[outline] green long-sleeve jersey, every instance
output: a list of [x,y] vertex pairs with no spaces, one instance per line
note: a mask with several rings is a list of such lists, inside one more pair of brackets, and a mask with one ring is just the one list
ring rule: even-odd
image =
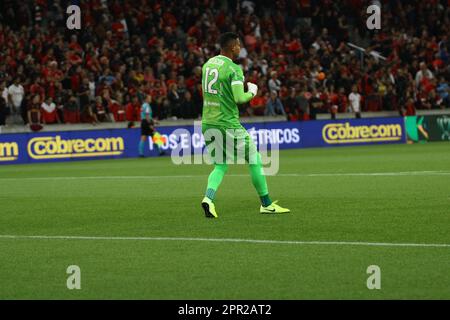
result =
[[203,106],[203,112],[202,123],[205,124],[225,128],[240,128],[238,104],[246,103],[252,99],[253,94],[244,92],[244,77],[242,69],[229,58],[222,55],[218,55],[210,59],[203,65],[202,72]]

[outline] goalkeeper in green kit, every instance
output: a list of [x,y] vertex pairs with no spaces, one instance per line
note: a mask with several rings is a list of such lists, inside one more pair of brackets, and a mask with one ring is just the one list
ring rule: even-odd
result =
[[203,65],[202,72],[203,104],[202,129],[208,151],[214,162],[214,169],[209,176],[206,194],[202,202],[202,207],[207,218],[218,218],[214,203],[215,195],[228,169],[228,163],[236,161],[236,154],[241,154],[249,165],[252,182],[261,200],[260,214],[277,214],[290,213],[289,209],[282,208],[270,199],[261,159],[256,147],[249,134],[240,123],[238,105],[247,103],[256,96],[258,89],[257,85],[247,82],[248,92],[244,92],[244,77],[242,69],[232,61],[239,56],[241,48],[238,36],[233,33],[224,33],[220,38],[221,54],[210,59]]

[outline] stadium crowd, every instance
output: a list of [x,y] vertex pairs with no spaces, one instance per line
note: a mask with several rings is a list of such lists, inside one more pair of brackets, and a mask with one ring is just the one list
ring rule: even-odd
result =
[[[449,108],[449,52],[450,0],[411,1],[389,0],[382,1],[382,30],[368,30],[366,24],[369,1],[357,0],[334,1],[328,0],[229,1],[225,0],[154,1],[150,0],[92,0],[88,1],[28,0],[23,1],[3,0],[0,5],[0,125],[4,124],[5,116],[20,113],[24,123],[37,124],[113,121],[139,122],[139,110],[146,95],[151,95],[154,116],[158,118],[199,118],[202,110],[201,66],[210,57],[219,53],[217,39],[222,32],[231,31],[240,34],[243,44],[239,60],[248,81],[258,84],[260,91],[250,104],[239,107],[241,114],[249,116],[284,115],[291,121],[315,119],[318,113],[339,113],[369,111],[395,110],[404,115],[414,114],[416,109],[432,109]],[[82,30],[68,30],[66,9],[72,2],[81,7]],[[348,41],[366,48],[365,52],[349,46]]]

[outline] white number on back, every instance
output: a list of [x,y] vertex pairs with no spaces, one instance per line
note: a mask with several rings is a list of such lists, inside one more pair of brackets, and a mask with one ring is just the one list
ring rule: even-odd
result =
[[[218,81],[219,73],[217,69],[214,69],[206,68],[204,84],[204,90],[206,93],[213,94],[217,94],[218,92],[217,90],[213,89],[213,85]],[[209,78],[212,74],[213,78],[209,81]]]

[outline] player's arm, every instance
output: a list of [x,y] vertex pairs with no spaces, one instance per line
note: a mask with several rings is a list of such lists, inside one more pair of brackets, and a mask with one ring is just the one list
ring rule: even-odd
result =
[[243,82],[236,82],[232,84],[232,89],[234,100],[236,104],[244,104],[250,101],[254,97],[253,93],[249,92],[244,92],[244,87]]
[[153,113],[151,105],[149,108],[149,112],[146,114],[147,120],[149,123],[153,123],[155,125],[159,125],[159,121],[153,118]]
[[248,82],[248,92],[244,92],[244,76],[242,71],[239,67],[235,67],[231,75],[231,84],[234,100],[236,104],[244,104],[252,100],[256,96],[258,89],[257,85]]

